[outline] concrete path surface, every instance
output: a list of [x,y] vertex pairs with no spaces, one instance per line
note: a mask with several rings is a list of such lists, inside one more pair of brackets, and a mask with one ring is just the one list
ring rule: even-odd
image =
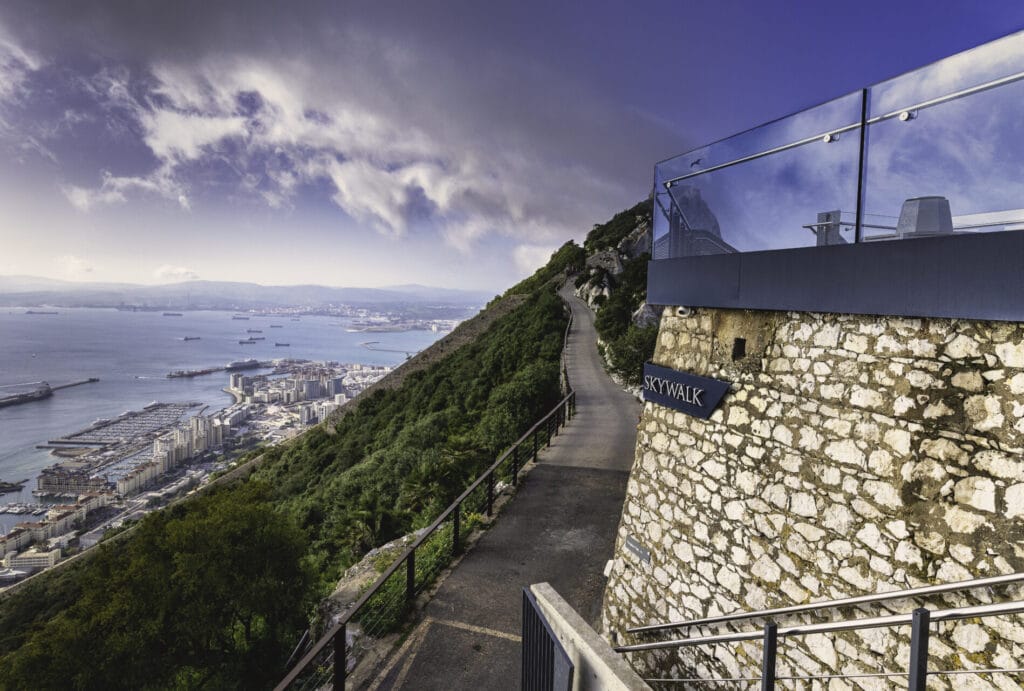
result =
[[520,647],[522,587],[547,581],[592,625],[598,622],[605,579],[602,572],[611,555],[633,457],[640,404],[606,376],[596,346],[593,313],[571,293],[571,285],[561,292],[574,312],[574,324],[568,339],[566,358],[569,379],[577,394],[577,414],[541,457],[497,519],[443,583],[425,610],[423,619],[369,685],[368,689],[466,690],[518,689],[520,680]]

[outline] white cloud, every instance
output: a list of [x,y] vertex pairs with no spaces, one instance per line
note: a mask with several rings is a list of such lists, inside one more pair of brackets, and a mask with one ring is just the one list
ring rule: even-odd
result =
[[128,193],[138,191],[151,193],[176,202],[185,210],[189,210],[191,206],[190,200],[181,184],[174,176],[169,168],[163,167],[146,176],[116,176],[104,171],[101,186],[91,189],[73,185],[65,185],[60,188],[68,200],[78,211],[89,212],[95,207],[126,202]]
[[80,278],[94,271],[94,266],[86,260],[77,256],[68,254],[59,256],[54,261],[64,275],[70,278]]
[[11,35],[4,25],[0,23],[0,103],[16,97],[22,88],[30,72],[38,70],[42,65],[42,61],[32,53],[24,49]]
[[163,160],[194,160],[201,156],[204,149],[228,137],[242,136],[246,134],[245,119],[241,117],[212,117],[188,114],[165,110],[156,110],[143,116],[143,124],[146,129],[145,142],[157,157]]
[[184,266],[162,265],[153,272],[153,276],[158,279],[174,282],[190,280],[195,280],[199,278],[199,274],[193,270]]
[[532,273],[546,263],[557,248],[556,246],[533,245],[523,244],[517,246],[514,250],[513,255],[516,265],[521,272],[528,274]]

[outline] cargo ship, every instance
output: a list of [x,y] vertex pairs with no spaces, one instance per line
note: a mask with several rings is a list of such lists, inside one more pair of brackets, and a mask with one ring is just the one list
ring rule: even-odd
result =
[[262,330],[258,329],[247,329],[247,333],[262,333]]
[[290,347],[290,343],[287,343],[275,342],[275,347]]
[[184,341],[192,341],[201,340],[201,337],[195,336],[187,336],[182,339]]
[[183,316],[183,313],[177,312],[163,312],[163,316],[168,317],[179,317]]
[[186,370],[175,370],[166,375],[167,378],[183,378],[199,376],[213,373],[225,369],[220,367],[207,368]]

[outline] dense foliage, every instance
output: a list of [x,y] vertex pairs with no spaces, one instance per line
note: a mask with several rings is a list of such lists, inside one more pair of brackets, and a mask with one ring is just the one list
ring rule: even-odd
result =
[[619,242],[636,228],[637,217],[650,217],[652,201],[644,200],[629,208],[618,213],[605,223],[595,225],[588,235],[584,243],[584,250],[588,255],[602,250],[615,248]]
[[327,582],[335,581],[340,571],[370,548],[429,523],[445,507],[509,445],[559,399],[558,367],[565,317],[561,300],[551,291],[539,291],[493,325],[481,337],[430,368],[410,376],[399,390],[378,390],[332,428],[320,427],[310,431],[291,445],[270,450],[256,476],[277,487],[281,509],[296,520],[310,538],[313,565]]
[[302,561],[306,540],[295,524],[274,512],[268,486],[253,481],[228,490],[214,490],[192,501],[145,517],[129,540],[99,547],[86,567],[77,569],[73,578],[51,579],[75,595],[42,620],[25,605],[56,606],[61,592],[35,586],[4,605],[2,650],[16,650],[0,660],[0,686],[9,689],[115,688],[138,689],[181,688],[253,688],[280,674],[279,661],[288,654],[295,630],[302,627],[309,601],[309,574]]
[[320,426],[269,452],[253,478],[151,514],[123,538],[101,546],[84,561],[42,576],[0,602],[0,688],[266,688],[279,680],[289,652],[305,626],[313,604],[334,585],[342,569],[373,547],[428,523],[509,444],[559,401],[559,359],[566,316],[550,282],[570,266],[582,263],[581,249],[570,243],[555,253],[550,264],[513,289],[518,306],[497,319],[472,342],[425,369],[408,376],[399,388],[378,390],[335,423]]

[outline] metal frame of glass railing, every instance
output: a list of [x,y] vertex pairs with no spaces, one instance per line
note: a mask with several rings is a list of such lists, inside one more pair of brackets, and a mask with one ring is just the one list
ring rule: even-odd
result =
[[[1024,668],[999,667],[952,670],[927,670],[931,623],[1024,613],[1024,600],[933,610],[919,608],[910,613],[780,627],[772,620],[759,630],[700,636],[618,646],[614,649],[623,654],[658,650],[687,648],[763,640],[761,676],[718,678],[646,678],[646,682],[666,685],[684,683],[714,684],[744,682],[760,682],[762,690],[773,689],[776,681],[801,681],[866,678],[907,678],[909,691],[925,691],[928,677],[974,674],[1022,674]],[[911,625],[910,662],[907,672],[849,673],[780,676],[775,673],[779,638]],[[1024,580],[1024,572],[1000,576],[813,603],[627,629],[629,633],[639,634],[672,628],[721,624],[744,620],[819,612],[833,609],[1020,583]]]

